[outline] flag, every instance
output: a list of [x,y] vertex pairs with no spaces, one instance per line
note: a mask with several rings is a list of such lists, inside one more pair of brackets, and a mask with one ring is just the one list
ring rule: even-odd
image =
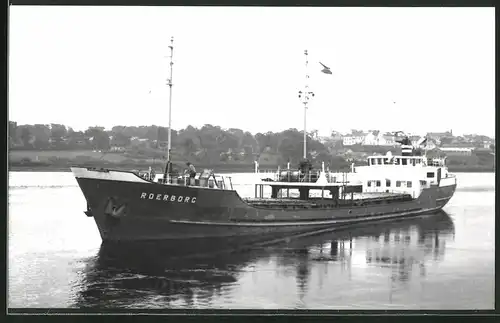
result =
[[323,67],[324,68],[320,71],[326,74],[332,74],[332,73],[329,67],[325,66],[323,63],[319,62]]

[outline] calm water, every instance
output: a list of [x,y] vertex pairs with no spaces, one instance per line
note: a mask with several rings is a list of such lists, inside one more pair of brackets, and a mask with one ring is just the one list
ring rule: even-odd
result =
[[[119,256],[121,251],[103,247],[94,221],[83,214],[87,205],[71,173],[27,173],[11,172],[9,176],[8,253],[8,307],[69,307],[172,308],[343,309],[494,309],[495,189],[494,174],[458,174],[459,187],[443,213],[417,219],[342,229],[319,236],[297,239],[275,246],[230,254],[215,254],[197,258],[173,259],[159,250],[128,249],[126,260]],[[232,183],[251,183],[251,174],[234,174]],[[249,184],[235,187],[241,195],[248,196],[254,192]]]

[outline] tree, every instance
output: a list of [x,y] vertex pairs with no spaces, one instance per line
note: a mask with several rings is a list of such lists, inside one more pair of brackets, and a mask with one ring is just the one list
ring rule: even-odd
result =
[[234,150],[235,149],[239,148],[239,144],[240,140],[234,135],[230,133],[226,132],[224,132],[219,135],[217,142],[217,144],[222,150],[226,151],[230,149]]
[[299,156],[300,150],[297,146],[295,142],[293,142],[293,140],[289,138],[285,138],[281,143],[279,150],[284,160],[288,161],[289,160],[299,160]]
[[68,130],[68,134],[69,138],[67,145],[68,148],[71,149],[83,148],[87,148],[89,147],[89,143],[86,139],[84,134],[85,133],[81,131],[69,133],[71,132]]
[[110,139],[108,135],[104,130],[104,127],[99,127],[95,126],[97,127],[90,127],[84,132],[85,136],[92,138],[92,147],[95,149],[101,150],[105,150],[109,149],[110,145]]
[[193,153],[196,149],[195,145],[192,139],[190,138],[186,138],[184,143],[184,147],[188,155]]
[[12,143],[13,142],[17,142],[17,137],[16,133],[17,127],[17,122],[9,121],[8,128],[9,133],[9,137]]
[[224,151],[228,148],[221,145],[226,139],[226,134],[221,128],[217,126],[213,126],[209,124],[205,124],[198,132],[198,136],[200,139],[200,144],[202,148],[209,149],[213,149],[219,151]]
[[113,140],[109,143],[119,147],[125,147],[129,146],[131,142],[131,138],[120,132],[113,134]]
[[30,130],[26,127],[23,127],[21,131],[21,135],[20,138],[22,142],[25,147],[29,146],[30,144],[29,142],[31,138],[31,134]]
[[236,128],[231,128],[226,131],[229,133],[233,136],[238,140],[237,145],[238,148],[242,148],[243,146],[243,141],[246,134],[245,133],[243,130]]
[[148,126],[146,134],[146,138],[152,141],[157,140],[158,138],[158,127],[154,125],[153,125],[149,127]]
[[67,130],[65,126],[60,124],[51,124],[50,131],[51,129],[51,137],[55,139],[60,139],[67,135]]
[[85,136],[89,137],[93,137],[97,134],[105,132],[104,131],[104,127],[94,126],[96,127],[89,127],[84,133]]
[[266,147],[270,146],[270,139],[271,133],[267,132],[269,133],[262,134],[264,133],[257,133],[255,136],[255,138],[257,142],[259,150],[259,153],[261,153],[265,151]]
[[168,128],[164,127],[158,127],[158,134],[157,136],[159,141],[167,141],[168,139]]
[[34,144],[35,148],[40,149],[45,149],[49,147],[49,140],[51,132],[49,125],[41,124],[36,124],[30,128],[30,130],[32,134],[35,138]]

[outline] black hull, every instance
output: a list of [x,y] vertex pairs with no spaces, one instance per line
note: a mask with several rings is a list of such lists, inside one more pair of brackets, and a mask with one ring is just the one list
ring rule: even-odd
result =
[[402,217],[410,217],[434,212],[442,208],[454,194],[456,185],[441,187],[435,186],[424,190],[419,198],[409,201],[375,205],[317,209],[289,209],[285,210],[259,207],[254,207],[244,202],[235,191],[173,185],[165,185],[142,181],[124,181],[76,177],[88,204],[88,214],[94,217],[103,241],[170,241],[174,244],[189,239],[189,244],[199,245],[202,250],[207,238],[213,239],[214,243],[229,246],[235,246],[242,243],[251,244],[280,238],[295,234],[314,231],[345,224],[388,219]]

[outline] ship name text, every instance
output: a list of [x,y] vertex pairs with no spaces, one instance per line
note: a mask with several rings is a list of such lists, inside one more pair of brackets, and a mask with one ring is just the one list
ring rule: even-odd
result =
[[187,203],[192,203],[192,204],[196,203],[196,197],[184,196],[180,196],[165,194],[158,194],[142,192],[140,198],[143,199],[156,200],[168,202]]

